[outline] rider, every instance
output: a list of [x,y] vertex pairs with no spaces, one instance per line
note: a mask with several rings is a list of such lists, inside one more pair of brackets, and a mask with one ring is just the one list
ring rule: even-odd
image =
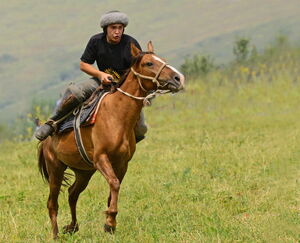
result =
[[[124,34],[124,30],[128,23],[128,18],[126,14],[118,11],[110,11],[101,16],[100,22],[103,32],[95,35],[91,37],[81,57],[80,65],[80,69],[84,72],[92,76],[92,78],[87,81],[77,84],[72,83],[70,84],[61,100],[60,104],[55,111],[55,114],[43,125],[35,132],[36,138],[42,141],[54,132],[60,120],[88,98],[89,98],[92,93],[101,83],[105,85],[110,84],[113,79],[112,73],[118,76],[122,76],[130,66],[132,61],[131,49],[130,45],[131,41],[138,48],[141,50],[139,43],[131,36]],[[147,131],[147,127],[144,121],[143,113],[141,112],[140,117],[135,130],[136,140],[137,142],[143,139],[144,135]],[[98,68],[97,70],[92,64],[96,61]]]

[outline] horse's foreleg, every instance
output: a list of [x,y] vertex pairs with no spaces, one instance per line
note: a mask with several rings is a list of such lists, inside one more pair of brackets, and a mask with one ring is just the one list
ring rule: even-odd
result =
[[79,227],[77,222],[76,211],[76,207],[77,201],[81,192],[84,191],[88,184],[91,177],[94,173],[96,171],[75,171],[75,175],[76,177],[75,181],[72,185],[68,190],[69,194],[69,204],[71,212],[72,220],[70,224],[65,226],[64,227],[64,233],[73,233],[78,231]]
[[106,154],[104,154],[99,156],[95,162],[95,168],[100,171],[107,181],[109,185],[110,189],[110,196],[111,200],[110,201],[109,206],[106,212],[106,223],[104,227],[105,231],[112,233],[113,233],[116,227],[116,216],[118,212],[117,207],[118,196],[120,187],[120,181],[116,175],[108,158]]
[[49,169],[48,167],[49,177],[49,183],[50,191],[47,204],[48,211],[52,226],[53,234],[53,238],[57,240],[58,234],[57,216],[58,212],[58,198],[63,178],[64,172],[66,168],[67,167],[53,168],[52,170],[51,166]]
[[[117,168],[114,168],[115,173],[117,177],[119,180],[120,184],[121,184],[124,177],[126,173],[127,169],[127,163],[126,166]],[[107,202],[107,206],[110,207],[111,199],[111,193],[110,191]]]

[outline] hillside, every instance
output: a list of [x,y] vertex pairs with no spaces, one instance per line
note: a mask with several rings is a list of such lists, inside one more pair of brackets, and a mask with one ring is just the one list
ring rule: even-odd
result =
[[78,70],[79,59],[90,36],[99,31],[99,19],[101,14],[112,9],[118,9],[127,13],[130,17],[130,23],[126,32],[136,37],[144,48],[147,41],[151,39],[159,55],[164,57],[171,63],[179,67],[185,56],[200,52],[210,54],[215,57],[218,62],[230,61],[233,41],[237,36],[248,36],[260,49],[280,32],[286,34],[293,40],[300,40],[299,28],[300,22],[300,5],[298,0],[254,0],[250,1],[232,0],[219,1],[215,0],[171,1],[146,1],[130,0],[125,3],[121,1],[92,0],[88,3],[77,0],[68,0],[63,2],[56,0],[44,2],[33,0],[29,0],[20,4],[19,0],[11,0],[1,4],[0,15],[1,34],[0,45],[0,122],[6,122],[25,112],[34,99],[46,99],[53,100],[58,97],[59,93],[69,82],[82,80],[88,77]]

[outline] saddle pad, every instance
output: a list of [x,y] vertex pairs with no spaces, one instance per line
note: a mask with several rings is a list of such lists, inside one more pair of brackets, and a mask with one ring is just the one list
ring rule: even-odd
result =
[[[102,97],[104,97],[104,94],[109,92],[102,90],[91,102],[85,105],[81,112],[80,121],[80,125],[87,125],[85,126],[92,125],[93,123],[93,119],[92,122],[86,122],[90,119],[89,118],[93,116],[93,114],[95,111],[99,102],[100,102]],[[57,133],[60,133],[68,131],[74,127],[74,119],[75,115],[72,113],[63,121],[58,125]]]

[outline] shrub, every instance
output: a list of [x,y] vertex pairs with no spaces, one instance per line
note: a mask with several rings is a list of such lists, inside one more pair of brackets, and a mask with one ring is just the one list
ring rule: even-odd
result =
[[250,40],[246,38],[238,38],[234,43],[233,52],[235,56],[235,61],[238,63],[242,63],[248,60],[249,55],[250,51],[249,48]]
[[188,78],[194,78],[200,76],[206,75],[207,74],[214,69],[215,69],[215,66],[213,60],[210,56],[195,55],[191,58],[185,58],[185,62],[182,64],[180,68],[184,75]]

